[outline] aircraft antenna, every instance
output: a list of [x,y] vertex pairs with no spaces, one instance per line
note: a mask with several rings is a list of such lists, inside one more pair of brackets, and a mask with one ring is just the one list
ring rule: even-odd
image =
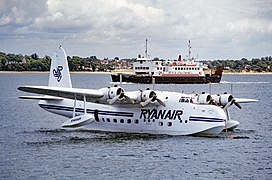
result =
[[148,40],[146,38],[146,42],[145,49],[146,47],[145,53],[146,59],[148,56],[147,43]]
[[188,49],[189,53],[189,61],[191,56],[191,52],[190,39],[189,41]]

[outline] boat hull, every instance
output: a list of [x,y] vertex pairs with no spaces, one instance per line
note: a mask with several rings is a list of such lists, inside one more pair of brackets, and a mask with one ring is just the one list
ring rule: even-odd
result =
[[[200,84],[215,83],[219,83],[221,79],[222,75],[218,75],[212,74],[214,75],[198,76],[161,76],[141,75],[143,76],[132,74],[123,74],[117,73],[119,74],[111,74],[112,81],[114,82],[123,82],[134,83],[147,84],[151,84],[152,82],[153,77],[156,84]],[[120,81],[120,77],[122,78],[121,81]]]

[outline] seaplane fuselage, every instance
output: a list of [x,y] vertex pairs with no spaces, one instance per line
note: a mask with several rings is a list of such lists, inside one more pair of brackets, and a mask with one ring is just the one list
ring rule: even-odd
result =
[[[213,105],[203,104],[196,104],[189,102],[181,102],[180,98],[184,96],[182,93],[171,92],[162,92],[156,92],[159,96],[164,98],[165,107],[155,103],[152,103],[142,108],[139,104],[122,103],[122,101],[113,104],[109,104],[98,102],[86,102],[86,113],[93,115],[94,121],[86,126],[88,128],[94,130],[122,132],[157,134],[180,135],[186,135],[199,133],[208,134],[219,134],[225,127],[226,115],[222,108]],[[74,116],[74,100],[66,99],[56,103],[55,101],[46,101],[44,100],[39,102],[40,107],[50,112],[71,118]],[[76,101],[75,116],[79,116],[84,114],[84,101]]]

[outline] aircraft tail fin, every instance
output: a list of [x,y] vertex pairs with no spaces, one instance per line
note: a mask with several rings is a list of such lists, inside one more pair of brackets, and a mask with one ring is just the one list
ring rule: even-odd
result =
[[54,54],[51,63],[50,71],[49,80],[48,86],[57,87],[62,87],[71,88],[72,86],[71,81],[68,64],[67,56],[65,50],[60,46],[56,52]]

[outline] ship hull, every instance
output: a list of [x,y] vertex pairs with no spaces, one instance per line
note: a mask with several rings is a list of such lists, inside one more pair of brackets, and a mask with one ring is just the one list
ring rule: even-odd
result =
[[[120,75],[120,73],[118,74],[111,74],[112,80],[113,82],[123,82],[134,83],[147,84],[151,84],[152,82],[152,78],[154,78],[154,83],[159,84],[200,84],[215,83],[219,83],[221,79],[222,75],[217,75],[213,74],[211,75],[207,74],[206,76],[153,76],[145,75],[141,76],[133,74],[124,74]],[[122,78],[121,81],[120,81],[120,77]]]

